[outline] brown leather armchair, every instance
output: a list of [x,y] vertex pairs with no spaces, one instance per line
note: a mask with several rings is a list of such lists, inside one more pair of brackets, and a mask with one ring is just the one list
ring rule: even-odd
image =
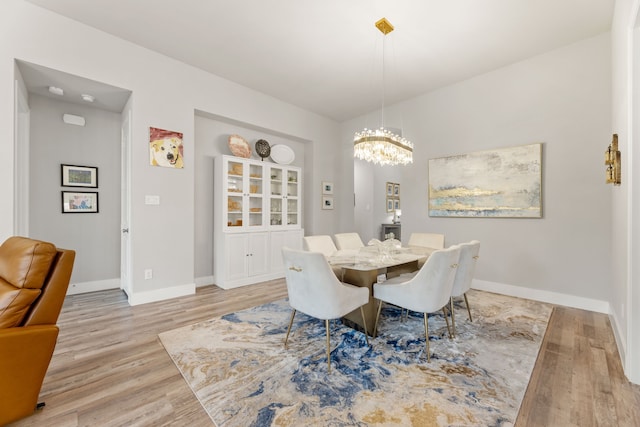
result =
[[23,237],[10,237],[0,247],[0,426],[32,414],[38,405],[38,398],[44,378],[54,351],[59,330],[56,324],[68,287],[75,257],[75,251],[56,248],[53,244]]

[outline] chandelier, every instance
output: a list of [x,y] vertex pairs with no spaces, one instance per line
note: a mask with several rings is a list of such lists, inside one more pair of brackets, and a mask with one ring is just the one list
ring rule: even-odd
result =
[[[382,72],[383,82],[382,119],[382,124],[380,128],[374,130],[365,128],[364,130],[355,133],[354,138],[354,157],[376,164],[385,165],[405,165],[413,162],[413,144],[405,138],[389,130],[384,128],[384,42],[383,40],[382,51],[382,58],[383,68]],[[374,24],[385,36],[395,29],[386,18],[382,18]]]

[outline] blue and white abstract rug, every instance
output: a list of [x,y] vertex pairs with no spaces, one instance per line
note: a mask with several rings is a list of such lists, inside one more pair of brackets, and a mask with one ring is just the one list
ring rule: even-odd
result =
[[420,313],[410,313],[408,319],[401,321],[399,309],[383,305],[378,337],[367,346],[363,335],[337,321],[332,323],[331,340],[331,372],[327,374],[325,322],[297,313],[286,350],[283,345],[291,310],[286,300],[274,302],[160,334],[160,340],[206,411],[218,427],[237,426],[359,426],[511,426],[514,422],[534,365],[552,308],[548,304],[471,290],[468,294],[474,322],[469,322],[464,304],[457,304],[457,337],[449,339],[442,313],[429,316],[431,362],[426,362],[423,319]]

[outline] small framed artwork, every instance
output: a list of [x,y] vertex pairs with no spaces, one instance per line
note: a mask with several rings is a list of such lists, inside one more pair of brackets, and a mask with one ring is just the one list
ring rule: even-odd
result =
[[333,197],[327,196],[323,196],[322,199],[322,209],[326,210],[330,210],[334,209],[334,201]]
[[394,184],[391,182],[387,182],[386,185],[386,196],[388,197],[392,197],[393,195],[394,188]]
[[98,192],[72,192],[62,191],[62,213],[95,213],[99,212],[98,207]]
[[98,167],[81,166],[61,164],[61,186],[68,187],[77,187],[98,188]]
[[393,202],[393,210],[395,211],[400,210],[400,200],[398,199],[394,199]]
[[183,133],[157,128],[149,127],[149,136],[150,164],[156,166],[180,169],[184,168],[183,149]]
[[394,208],[394,200],[391,198],[387,198],[386,201],[386,211],[389,212],[393,212]]
[[322,181],[322,194],[329,195],[333,194],[333,183],[331,182]]
[[397,198],[399,198],[400,194],[400,184],[395,183],[393,187],[393,196]]

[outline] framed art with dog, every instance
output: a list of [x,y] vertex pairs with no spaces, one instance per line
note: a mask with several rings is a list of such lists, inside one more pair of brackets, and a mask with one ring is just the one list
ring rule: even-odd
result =
[[150,165],[172,168],[184,168],[183,157],[183,133],[150,127],[149,147],[150,153]]

